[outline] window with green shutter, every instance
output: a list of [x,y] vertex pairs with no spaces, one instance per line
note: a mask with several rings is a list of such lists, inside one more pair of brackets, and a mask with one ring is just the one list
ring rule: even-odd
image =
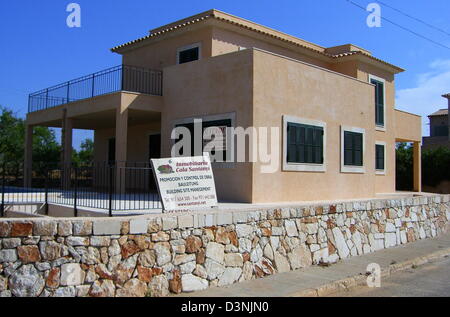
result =
[[288,122],[287,127],[287,163],[300,163],[323,164],[323,140],[324,132],[323,127]]
[[384,170],[385,168],[385,147],[384,145],[376,144],[376,170]]
[[376,125],[380,126],[384,126],[384,83],[378,80],[372,79],[371,78],[371,83],[375,85],[375,113]]
[[349,166],[363,166],[363,134],[361,133],[348,131],[344,131],[344,165]]

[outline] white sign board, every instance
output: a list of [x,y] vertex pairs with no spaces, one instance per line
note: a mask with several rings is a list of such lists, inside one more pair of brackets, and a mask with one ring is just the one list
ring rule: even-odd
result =
[[151,159],[154,174],[162,201],[164,210],[170,211],[179,210],[187,210],[217,207],[217,198],[215,184],[210,159],[208,153],[203,156],[191,157],[181,157],[161,159]]

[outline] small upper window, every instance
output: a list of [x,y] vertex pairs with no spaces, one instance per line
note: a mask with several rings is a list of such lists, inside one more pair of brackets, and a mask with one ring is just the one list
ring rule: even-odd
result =
[[188,63],[189,62],[199,60],[200,56],[200,46],[198,45],[193,45],[191,46],[179,49],[178,54],[178,64]]

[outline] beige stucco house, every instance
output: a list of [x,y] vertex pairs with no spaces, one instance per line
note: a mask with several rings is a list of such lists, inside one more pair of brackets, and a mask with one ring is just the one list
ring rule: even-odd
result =
[[[375,57],[368,51],[351,44],[332,47],[323,47],[220,11],[211,10],[152,30],[146,36],[113,48],[113,52],[122,55],[122,66],[47,89],[31,95],[27,124],[26,165],[31,165],[31,138],[33,126],[63,127],[64,161],[70,161],[72,146],[72,129],[90,129],[95,131],[95,161],[147,161],[153,157],[169,157],[174,142],[171,138],[172,129],[179,125],[189,125],[196,118],[201,118],[206,125],[222,125],[236,127],[278,127],[281,132],[277,141],[281,164],[275,173],[262,173],[260,161],[213,165],[219,199],[225,201],[260,203],[361,198],[370,198],[379,193],[395,193],[395,142],[414,142],[414,186],[416,191],[421,191],[420,166],[421,120],[419,116],[394,109],[395,75],[404,70]],[[119,86],[113,87],[104,83],[118,75]],[[87,93],[79,93],[81,83],[92,85]]]

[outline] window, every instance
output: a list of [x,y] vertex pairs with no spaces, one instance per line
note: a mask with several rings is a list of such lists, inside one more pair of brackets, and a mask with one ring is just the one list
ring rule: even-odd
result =
[[350,173],[364,173],[365,171],[364,165],[365,137],[365,130],[360,128],[342,127],[341,130],[341,172]]
[[292,123],[288,123],[287,130],[288,145],[287,152],[287,163],[302,163],[323,164],[323,128],[309,125]]
[[[191,122],[191,123],[176,124],[175,127],[186,127],[190,131],[191,137],[191,156],[202,155],[203,151],[207,152],[216,157],[218,161],[225,162],[227,161],[227,150],[228,146],[227,141],[226,128],[232,127],[232,119],[225,119],[223,120],[205,121],[201,121],[201,140],[197,140],[197,142],[201,142],[202,146],[202,153],[195,153],[194,133],[195,123]],[[209,128],[216,128],[220,128],[223,136],[222,140],[215,135],[211,135],[211,139],[206,138],[204,137],[211,133],[205,133],[205,130]],[[211,147],[211,142],[214,142],[214,146],[209,150],[204,147],[209,144]],[[181,149],[180,154],[183,155],[183,149]],[[177,142],[181,139],[179,139],[174,142]],[[212,131],[211,129],[207,131]]]
[[363,137],[362,133],[346,131],[344,133],[344,165],[351,166],[363,166]]
[[200,59],[200,44],[195,44],[188,46],[178,49],[177,58],[178,64],[189,63],[187,62],[195,61]]
[[374,76],[370,76],[370,83],[374,85],[375,85],[375,122],[378,127],[384,127],[385,125],[385,81],[382,79]]
[[375,149],[375,163],[376,173],[384,175],[385,173],[386,163],[385,165],[385,160],[386,152],[385,154],[386,144],[383,142],[376,142]]
[[297,118],[289,116],[283,116],[284,125],[283,144],[284,145],[283,154],[284,158],[283,163],[283,170],[288,171],[300,171],[321,172],[325,171],[325,156],[326,124],[322,122],[313,120]]

